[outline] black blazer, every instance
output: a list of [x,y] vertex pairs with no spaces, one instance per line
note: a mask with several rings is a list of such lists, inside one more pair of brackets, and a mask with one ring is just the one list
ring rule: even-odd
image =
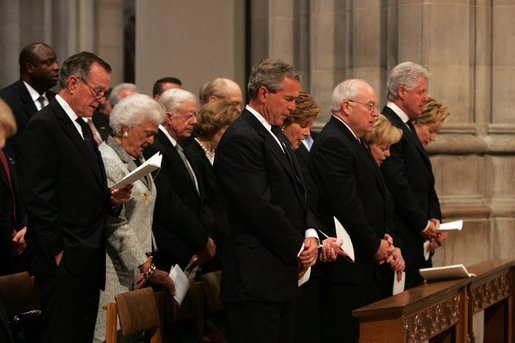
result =
[[[165,134],[160,130],[156,136],[153,144],[146,149],[144,153],[147,159],[159,150],[163,155],[161,168],[155,178],[157,193],[156,203],[154,213],[153,230],[156,240],[158,250],[155,261],[158,268],[169,271],[172,265],[178,263],[182,268],[186,267],[192,255],[204,249],[214,224],[213,216],[203,197],[196,190],[193,182],[176,149]],[[188,152],[184,151],[197,177],[200,193],[204,194],[202,180],[199,176],[198,168],[195,164],[195,160],[188,156]]]
[[53,100],[49,105],[32,117],[27,126],[22,141],[22,165],[25,172],[22,187],[29,223],[26,235],[29,247],[34,255],[33,264],[35,274],[45,274],[50,275],[56,272],[54,257],[59,251],[64,251],[62,262],[65,268],[78,274],[96,276],[99,287],[103,287],[105,278],[105,222],[107,214],[112,211],[103,162],[98,151],[96,161],[89,151],[87,145],[70,119],[57,101]]
[[[7,172],[0,163],[0,259],[5,262],[0,265],[0,275],[5,275],[15,271],[13,268],[14,258],[10,254],[10,247],[11,235],[14,229],[18,231],[26,225],[26,217],[19,186],[13,159],[6,154],[6,158],[11,176],[12,185],[15,198],[13,203],[13,195],[10,188]],[[14,215],[14,211],[13,204],[16,208],[16,218]]]
[[342,259],[338,259],[334,264],[328,264],[327,268],[334,269],[334,279],[336,283],[359,284],[373,283],[376,278],[376,265],[373,258],[380,245],[380,239],[388,232],[387,225],[387,202],[385,186],[377,166],[369,153],[359,142],[348,128],[338,119],[332,117],[318,136],[310,152],[308,166],[314,183],[318,192],[318,212],[322,225],[330,236],[335,236],[334,217],[345,227],[353,242],[356,259],[356,263],[349,263]]
[[403,252],[407,268],[419,268],[427,265],[423,253],[423,240],[421,233],[430,218],[436,218],[441,220],[441,214],[439,200],[434,187],[435,182],[429,157],[419,140],[415,132],[411,131],[402,121],[392,109],[385,107],[382,112],[392,123],[396,127],[400,128],[403,132],[402,140],[390,148],[391,156],[382,164],[381,168],[385,181],[393,196],[395,207],[395,223],[403,242]]
[[[12,84],[0,90],[0,96],[10,107],[15,117],[17,128],[17,133],[7,141],[5,149],[9,154],[12,157],[18,162],[20,153],[20,144],[24,131],[24,130],[33,114],[38,111],[36,106],[22,80],[18,80]],[[52,101],[55,97],[56,93],[47,89],[46,94],[47,100]]]
[[[240,117],[227,129],[218,146],[214,167],[215,175],[219,189],[223,197],[230,224],[230,231],[224,247],[222,282],[222,300],[227,301],[292,301],[298,293],[297,279],[298,265],[297,257],[303,242],[306,228],[316,228],[315,219],[310,210],[296,158],[289,144],[284,144],[292,163],[272,135],[248,110],[244,110]],[[286,143],[286,137],[281,133],[278,138]]]
[[194,164],[199,167],[199,176],[204,186],[205,199],[206,203],[212,211],[214,217],[213,238],[217,246],[217,253],[220,251],[227,236],[229,228],[229,222],[222,203],[221,198],[216,182],[213,167],[207,157],[203,149],[195,139],[190,138],[180,143],[182,144],[189,157],[194,158]]
[[102,141],[106,141],[108,137],[113,135],[113,131],[109,124],[109,115],[105,113],[97,111],[93,114],[92,120],[102,139]]

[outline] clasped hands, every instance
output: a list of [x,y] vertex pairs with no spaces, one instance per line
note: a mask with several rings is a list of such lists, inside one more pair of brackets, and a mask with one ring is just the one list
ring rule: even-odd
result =
[[437,248],[443,245],[448,236],[448,233],[439,231],[440,223],[439,219],[432,218],[429,225],[428,229],[422,232],[422,236],[430,242],[427,248],[430,252],[434,252]]
[[332,237],[328,237],[322,241],[322,248],[320,254],[320,262],[332,262],[336,260],[340,256],[344,256],[342,257],[349,256],[345,252],[341,247],[343,240]]
[[200,251],[194,254],[190,260],[190,263],[195,260],[197,260],[199,265],[201,265],[208,261],[212,260],[216,253],[216,245],[212,238],[208,236],[208,240],[203,250]]
[[384,239],[382,239],[378,250],[375,255],[375,259],[378,264],[388,263],[392,269],[396,272],[397,276],[397,280],[401,281],[402,273],[405,268],[405,263],[400,249],[394,246],[393,242],[393,238],[389,235],[385,233]]
[[11,239],[10,246],[11,250],[10,253],[13,257],[19,255],[25,250],[26,246],[25,238],[24,238],[26,231],[26,226],[24,227],[18,231],[17,232],[14,228],[11,234]]
[[300,264],[298,278],[300,279],[307,271],[311,266],[315,265],[318,255],[318,240],[313,237],[309,237],[304,239],[304,247],[298,258]]

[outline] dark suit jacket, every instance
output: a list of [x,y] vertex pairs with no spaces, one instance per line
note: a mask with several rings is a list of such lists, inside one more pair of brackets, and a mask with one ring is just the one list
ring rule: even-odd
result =
[[380,167],[388,187],[392,193],[395,205],[395,224],[403,242],[403,254],[406,261],[407,269],[414,269],[418,273],[418,269],[429,264],[424,260],[423,249],[423,240],[421,233],[430,218],[436,218],[441,220],[441,212],[438,198],[434,188],[435,181],[429,157],[418,138],[416,132],[412,132],[402,121],[392,109],[385,107],[382,112],[394,125],[403,131],[403,136],[400,142],[390,147],[391,155]]
[[[163,155],[161,168],[155,179],[157,190],[157,196],[154,214],[153,229],[158,249],[155,262],[159,269],[170,270],[171,265],[177,263],[183,268],[187,265],[192,255],[204,248],[207,243],[208,238],[212,233],[214,222],[213,216],[203,197],[197,191],[193,182],[176,149],[165,134],[160,130],[156,136],[153,145],[148,147],[144,154],[147,159],[159,150]],[[201,194],[204,194],[202,180],[199,176],[198,168],[195,164],[195,160],[188,156],[188,152],[184,151],[197,177]]]
[[338,259],[335,263],[329,264],[327,268],[334,269],[334,283],[353,284],[370,284],[376,281],[376,264],[373,258],[380,244],[380,240],[388,231],[386,226],[387,218],[386,192],[384,183],[377,166],[370,155],[342,122],[332,116],[331,119],[318,136],[310,152],[308,165],[313,181],[318,189],[318,211],[322,225],[330,236],[335,236],[334,221],[333,217],[337,218],[346,229],[353,242],[356,259],[356,263],[349,263],[342,259]]
[[[20,148],[20,144],[24,131],[24,130],[33,114],[37,112],[36,106],[22,80],[18,80],[12,84],[0,90],[0,96],[10,107],[15,117],[17,126],[17,134],[8,140],[5,149],[13,159],[19,164]],[[56,93],[50,90],[46,90],[46,96],[50,102],[55,98]]]
[[36,276],[51,275],[57,271],[53,256],[64,250],[62,262],[67,269],[77,274],[97,277],[99,287],[103,287],[105,278],[105,219],[111,208],[103,162],[97,149],[98,162],[90,153],[85,142],[74,125],[58,102],[54,100],[41,111],[34,115],[27,126],[22,142],[22,165],[25,171],[23,188],[29,224],[26,235],[29,246],[34,254],[33,265]]
[[192,138],[190,138],[181,143],[188,154],[194,160],[194,164],[199,167],[199,176],[204,186],[206,203],[210,208],[214,217],[213,238],[217,246],[217,253],[220,251],[227,236],[229,228],[229,222],[222,203],[221,198],[216,182],[212,166],[200,144]]
[[109,115],[105,113],[97,111],[96,110],[92,118],[94,124],[96,128],[100,134],[103,141],[107,140],[108,136],[113,135],[113,131],[109,124]]
[[[241,116],[227,129],[218,146],[214,169],[219,189],[223,197],[230,224],[230,232],[224,247],[222,282],[222,300],[230,302],[253,301],[263,302],[274,301],[292,301],[298,293],[297,281],[298,262],[297,257],[303,242],[305,230],[309,228],[316,228],[315,219],[310,210],[296,158],[288,143],[284,145],[295,168],[295,174],[288,158],[270,132],[249,111],[244,110]],[[281,133],[279,138],[285,142],[286,138]]]
[[15,271],[15,265],[16,259],[9,254],[10,250],[10,242],[13,229],[19,230],[26,225],[26,219],[24,207],[22,202],[21,193],[18,186],[18,181],[14,165],[14,161],[6,153],[6,158],[8,162],[8,166],[10,171],[13,190],[15,197],[14,205],[16,208],[16,217],[14,216],[13,201],[13,196],[11,191],[7,174],[0,162],[0,259],[2,262],[0,265],[0,275],[5,275]]

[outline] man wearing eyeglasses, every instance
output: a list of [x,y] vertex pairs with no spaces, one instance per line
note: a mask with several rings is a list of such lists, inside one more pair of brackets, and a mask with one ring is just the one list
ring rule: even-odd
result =
[[[159,101],[166,110],[166,119],[161,125],[152,145],[145,150],[144,154],[147,159],[158,151],[162,153],[163,158],[160,171],[155,176],[157,195],[154,212],[153,231],[157,246],[157,252],[154,256],[154,262],[158,269],[170,270],[171,266],[177,264],[184,270],[187,265],[195,260],[204,267],[205,263],[212,260],[216,252],[216,246],[212,237],[212,231],[215,224],[212,212],[206,201],[201,169],[182,147],[179,142],[190,137],[197,122],[197,99],[191,92],[178,88],[172,88],[161,94]],[[172,336],[174,341],[186,341],[195,340],[188,326],[190,322],[178,321],[165,328],[165,336]]]
[[424,242],[433,240],[437,245],[442,245],[447,233],[439,233],[439,226],[442,216],[438,197],[434,188],[435,181],[429,156],[419,140],[411,120],[415,119],[421,115],[424,106],[428,99],[427,92],[427,84],[430,74],[424,67],[412,62],[404,62],[393,68],[387,80],[388,102],[382,113],[397,127],[403,131],[403,135],[399,143],[392,146],[390,150],[391,156],[381,166],[381,170],[394,199],[395,207],[395,223],[403,241],[403,245],[406,262],[406,279],[405,288],[409,289],[423,283],[423,279],[417,270],[431,266],[430,252],[426,250]]
[[48,105],[32,117],[27,126],[22,142],[22,163],[24,170],[23,194],[25,198],[28,217],[27,242],[40,294],[43,313],[42,342],[92,342],[99,299],[99,290],[105,286],[105,219],[108,214],[118,215],[121,205],[129,200],[131,186],[118,190],[108,189],[104,167],[90,129],[84,119],[90,118],[97,107],[106,100],[104,93],[109,87],[111,66],[90,52],[82,52],[68,58],[63,64],[60,75],[60,92]]
[[[355,263],[340,258],[322,268],[324,274],[320,285],[321,293],[320,304],[321,342],[333,342],[337,337],[344,336],[348,342],[357,342],[359,338],[359,322],[352,317],[352,310],[378,300],[384,296],[378,277],[381,268],[389,267],[380,265],[392,261],[391,255],[394,249],[392,242],[385,239],[385,234],[390,233],[386,221],[386,190],[379,170],[365,142],[361,140],[364,135],[372,131],[374,122],[378,115],[377,96],[372,87],[365,80],[352,79],[341,82],[334,90],[331,111],[333,116],[317,137],[310,152],[308,166],[318,192],[318,212],[324,228],[330,236],[336,236],[334,217],[338,220],[348,232],[353,244],[355,253]],[[393,277],[389,285],[393,285]]]

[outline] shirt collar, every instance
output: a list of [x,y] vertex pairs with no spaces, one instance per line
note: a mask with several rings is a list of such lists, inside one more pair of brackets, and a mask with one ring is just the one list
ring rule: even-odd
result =
[[335,115],[333,115],[334,118],[338,120],[346,126],[355,138],[356,140],[360,141],[360,140],[353,131],[350,127],[350,126],[337,116]]
[[47,101],[46,92],[42,93],[44,94],[39,94],[32,86],[25,81],[23,81],[23,82],[29,93],[34,103],[40,96],[43,96]]
[[247,104],[245,108],[254,115],[259,122],[270,132],[271,132],[271,124],[258,112],[250,106],[248,105]]
[[177,145],[177,141],[174,139],[163,125],[159,125],[159,129],[162,131],[172,144],[175,147]]
[[75,122],[78,117],[76,113],[74,111],[64,99],[58,94],[57,94],[55,98],[57,101],[61,106],[70,119],[75,123]]
[[390,101],[388,101],[386,106],[393,110],[396,114],[402,121],[403,123],[407,123],[410,119],[406,113],[399,107],[394,103]]

